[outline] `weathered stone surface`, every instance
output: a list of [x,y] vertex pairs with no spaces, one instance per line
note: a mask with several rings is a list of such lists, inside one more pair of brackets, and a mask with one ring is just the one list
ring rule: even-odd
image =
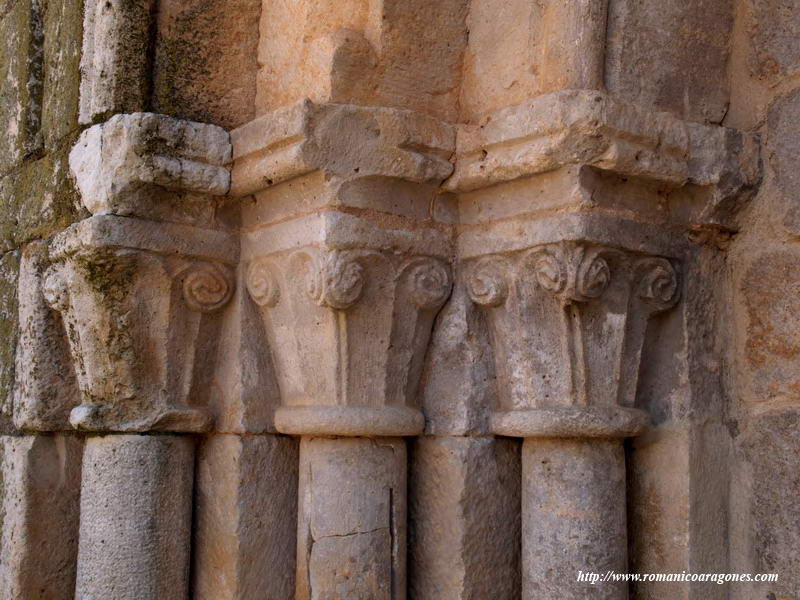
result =
[[376,600],[401,600],[405,598],[406,580],[406,446],[403,440],[388,438],[375,440],[359,438],[340,439],[302,438],[300,450],[299,509],[297,572],[297,600],[334,600],[340,598],[368,598]]
[[462,600],[488,598],[515,600],[520,597],[520,469],[519,442],[511,439],[479,437],[426,437],[418,438],[413,447],[409,491],[409,596],[420,599]]
[[269,435],[213,435],[205,438],[199,443],[196,474],[193,587],[193,597],[199,600],[246,599],[294,600],[297,518],[298,442],[288,437]]
[[753,416],[744,425],[736,442],[738,464],[731,480],[733,485],[731,491],[733,502],[731,547],[733,572],[778,574],[778,582],[751,583],[731,585],[731,599],[738,600],[762,597],[791,599],[800,597],[800,582],[797,577],[800,560],[796,551],[800,544],[800,496],[796,493],[800,485],[800,473],[797,468],[797,457],[800,452],[800,411],[795,407],[775,408]]
[[797,34],[800,29],[800,3],[796,0],[750,0],[748,27],[750,43],[748,58],[752,74],[770,83],[774,84],[784,78],[797,74],[800,69],[800,41]]
[[11,169],[20,164],[21,160],[41,146],[41,140],[38,136],[41,118],[42,68],[43,2],[39,0],[14,0],[5,3],[0,12],[0,38],[2,42],[0,54],[0,137],[0,176],[7,174]]
[[44,15],[44,48],[43,52],[44,70],[42,113],[42,133],[45,149],[57,148],[62,140],[77,131],[81,76],[80,72],[81,46],[83,22],[83,2],[79,0],[48,0],[46,4],[47,8]]
[[83,204],[92,214],[107,213],[169,221],[208,224],[212,209],[206,195],[225,195],[230,187],[230,174],[224,166],[231,159],[231,147],[228,134],[220,127],[175,119],[151,113],[135,113],[128,115],[116,115],[106,122],[92,127],[81,135],[69,156],[70,168],[76,180]]
[[68,157],[73,139],[68,138],[62,145],[40,158],[26,162],[21,166],[0,179],[0,244],[4,249],[9,250],[34,239],[48,237],[63,229],[76,220],[80,214],[79,198],[69,174]]
[[17,282],[19,273],[20,263],[18,252],[9,252],[0,257],[0,337],[3,341],[0,351],[0,434],[8,433],[15,428],[12,424],[13,410],[13,390],[15,378],[15,370],[14,361],[12,357],[16,350],[18,335],[17,317],[18,309],[18,295]]
[[522,449],[522,599],[527,600],[559,596],[570,599],[625,600],[628,596],[626,582],[611,582],[593,584],[578,580],[578,573],[627,572],[626,516],[625,503],[625,461],[622,443],[616,440],[526,439]]
[[71,364],[65,328],[60,317],[46,302],[42,289],[45,272],[49,265],[47,247],[44,242],[32,242],[23,249],[19,277],[18,321],[19,339],[15,362],[15,384],[13,400],[13,415],[15,424],[19,429],[38,431],[59,431],[71,428],[69,424],[69,412],[80,401],[74,370]]
[[189,437],[170,435],[111,435],[87,438],[84,456],[80,502],[81,508],[79,554],[75,597],[84,600],[186,600],[189,583],[194,451],[195,441]]
[[800,198],[797,191],[800,186],[800,173],[797,168],[800,156],[800,89],[776,100],[771,108],[768,118],[765,144],[767,157],[772,176],[768,181],[774,192],[775,207],[784,214],[783,223],[788,232],[795,236],[800,236]]
[[116,113],[128,113],[145,110],[149,100],[150,31],[155,0],[84,0],[83,42],[81,60],[80,113],[79,117],[81,124],[90,124],[107,118]]
[[269,0],[263,4],[259,50],[260,67],[257,106],[260,114],[305,98],[318,102],[365,105],[376,105],[410,109],[448,120],[455,120],[461,58],[466,41],[465,19],[467,2],[463,0],[444,0],[435,3],[419,0],[379,3],[372,0],[322,1],[302,0],[290,5],[279,1]]
[[467,296],[463,286],[456,286],[452,296],[439,315],[435,324],[420,387],[420,397],[426,420],[426,433],[430,435],[480,435],[489,433],[489,415],[491,407],[496,404],[496,395],[493,356],[485,323],[479,312]]
[[16,437],[0,436],[0,524],[2,531],[0,542],[0,596],[10,599],[73,600],[74,596],[78,545],[80,487],[83,441],[76,436],[57,434]]
[[741,332],[742,342],[738,348],[740,369],[737,374],[738,383],[746,393],[744,398],[747,402],[796,401],[800,400],[800,375],[796,368],[797,358],[800,354],[800,334],[793,317],[800,309],[800,254],[784,247],[756,254],[737,287],[742,302],[737,311],[737,329]]
[[727,111],[729,91],[725,76],[709,77],[709,73],[723,73],[728,63],[730,38],[734,21],[734,0],[703,0],[690,3],[652,0],[622,0],[610,3],[605,78],[609,93],[637,104],[651,106],[668,111],[690,121],[719,123]]
[[200,0],[172,0],[159,3],[154,73],[153,107],[155,111],[186,119],[211,123],[228,128],[237,127],[252,119],[255,115],[258,34],[261,10],[261,0],[215,0],[211,2]]
[[490,113],[504,107],[518,104],[529,98],[558,90],[573,89],[597,90],[602,88],[603,59],[608,1],[604,0],[578,0],[567,3],[556,0],[529,2],[522,0],[473,0],[468,19],[469,41],[464,63],[464,79],[460,99],[461,117],[464,121],[477,124]]

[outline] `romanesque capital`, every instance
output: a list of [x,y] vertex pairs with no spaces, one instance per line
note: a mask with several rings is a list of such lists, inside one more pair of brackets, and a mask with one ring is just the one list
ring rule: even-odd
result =
[[667,257],[644,254],[589,240],[569,239],[510,252],[489,254],[469,260],[465,268],[465,284],[471,299],[485,310],[492,336],[499,388],[498,410],[492,415],[492,428],[497,434],[521,437],[625,437],[639,433],[648,422],[646,414],[634,407],[641,351],[649,317],[674,307],[681,295],[680,263]]
[[277,430],[296,435],[381,436],[415,435],[423,430],[423,414],[413,405],[433,320],[451,290],[452,231],[430,214],[435,188],[453,169],[447,158],[455,138],[453,128],[434,119],[405,110],[335,105],[318,105],[305,101],[267,114],[233,132],[232,194],[254,194],[252,200],[243,200],[242,265],[249,294],[260,309],[284,404],[275,414]]
[[219,128],[151,114],[119,115],[84,132],[69,157],[85,206],[93,215],[57,235],[48,248],[50,265],[42,276],[41,288],[44,301],[61,315],[79,388],[81,404],[71,410],[70,421],[75,428],[100,431],[201,431],[211,424],[202,406],[206,397],[209,369],[198,359],[212,350],[216,341],[217,315],[234,293],[238,245],[234,235],[213,226],[213,196],[227,192],[229,171],[223,166],[231,154],[226,132]]

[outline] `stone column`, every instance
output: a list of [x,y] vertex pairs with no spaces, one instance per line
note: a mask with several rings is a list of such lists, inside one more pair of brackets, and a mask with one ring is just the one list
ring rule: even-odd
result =
[[191,533],[194,441],[191,437],[175,435],[109,435],[89,437],[86,443],[81,491],[81,520],[76,597],[85,600],[112,598],[116,600],[137,600],[141,599],[180,600],[187,598]]
[[[637,401],[639,365],[651,317],[669,309],[680,299],[680,267],[691,255],[684,239],[672,235],[670,227],[686,229],[689,223],[723,221],[736,197],[757,181],[756,141],[735,131],[697,125],[617,101],[598,91],[567,91],[554,92],[499,111],[481,127],[465,126],[459,129],[455,171],[444,187],[459,194],[461,225],[458,244],[466,289],[487,319],[496,367],[498,402],[490,422],[494,434],[522,438],[522,595],[524,599],[544,597],[622,599],[628,595],[625,583],[590,584],[576,581],[579,571],[627,571],[625,466],[622,439],[640,433],[650,420]],[[693,206],[672,225],[662,209],[664,192],[677,202],[692,196]]]
[[568,241],[542,245],[507,255],[482,256],[467,273],[467,286],[473,300],[485,309],[492,333],[500,387],[499,409],[491,417],[495,434],[525,438],[522,451],[522,595],[525,600],[555,595],[566,598],[624,599],[628,596],[625,582],[590,585],[576,580],[580,572],[625,572],[627,566],[624,437],[638,434],[648,422],[645,413],[633,407],[641,347],[649,315],[673,306],[679,295],[679,280],[674,264],[665,258],[645,256],[581,241]]
[[398,599],[405,598],[406,447],[402,437],[416,435],[423,430],[423,415],[413,402],[434,317],[450,294],[450,229],[432,215],[432,190],[451,171],[445,148],[453,143],[453,129],[431,118],[407,111],[302,102],[267,114],[232,133],[234,149],[233,194],[254,197],[243,199],[243,262],[249,294],[261,312],[283,401],[275,416],[275,426],[279,432],[300,437],[297,599],[355,598]]
[[81,600],[126,599],[178,600],[187,597],[194,467],[194,439],[180,434],[206,431],[211,424],[207,406],[210,370],[204,361],[214,353],[219,311],[229,300],[234,289],[233,267],[239,257],[235,237],[214,227],[211,195],[226,193],[230,176],[223,166],[231,156],[227,133],[218,128],[145,113],[119,115],[84,132],[69,157],[86,208],[94,215],[58,234],[49,245],[49,266],[43,278],[42,293],[49,306],[61,315],[81,400],[69,413],[69,422],[78,430],[94,433],[85,444],[81,493],[81,518],[76,593]]

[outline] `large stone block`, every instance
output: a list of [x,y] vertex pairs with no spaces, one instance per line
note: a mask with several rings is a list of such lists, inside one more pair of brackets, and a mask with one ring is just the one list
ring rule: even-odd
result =
[[767,598],[771,600],[793,600],[800,597],[800,583],[797,576],[800,571],[800,526],[800,494],[800,472],[797,468],[797,458],[800,454],[800,411],[795,407],[787,407],[752,416],[737,440],[737,461],[732,480],[732,531],[731,542],[732,572],[753,573],[773,573],[778,575],[778,582],[732,584],[730,599],[735,600],[750,600],[754,598]]
[[800,254],[794,248],[776,247],[755,256],[746,268],[737,285],[737,293],[740,299],[736,306],[737,328],[741,342],[736,346],[739,366],[736,373],[741,392],[746,402],[800,401],[800,374],[797,369],[797,361],[800,356],[800,327],[795,317],[800,311]]
[[727,111],[729,92],[725,70],[727,65],[734,13],[733,0],[697,0],[693,2],[649,0],[623,0],[610,3],[606,63],[606,82],[609,92],[635,103],[667,110],[680,117],[693,121],[719,123]]
[[0,249],[9,250],[33,239],[48,237],[68,226],[77,219],[80,213],[78,209],[79,199],[69,175],[68,154],[74,139],[68,138],[58,148],[38,159],[26,163],[0,180]]
[[421,437],[414,443],[410,473],[410,504],[409,583],[410,597],[419,600],[481,600],[488,597],[503,600],[517,600],[520,594],[520,442],[511,439],[479,437]]
[[44,72],[44,79],[42,109],[42,132],[45,149],[58,148],[60,141],[77,130],[80,87],[80,67],[83,21],[83,0],[48,0],[44,18],[44,46],[43,50]]
[[249,600],[253,599],[294,600],[296,542],[298,442],[290,437],[268,435],[212,435],[201,441],[198,451],[195,503],[194,596],[197,600]]
[[769,192],[764,198],[765,202],[776,203],[776,215],[783,215],[783,224],[788,232],[796,236],[800,236],[800,196],[797,191],[800,187],[800,171],[797,167],[800,162],[800,90],[796,90],[780,98],[771,106],[767,121],[766,138],[766,157],[768,161],[768,178]]
[[155,111],[177,117],[216,124],[228,128],[240,126],[255,116],[256,77],[258,66],[256,62],[261,0],[169,0],[160,3],[158,14],[158,33],[156,48],[153,104]]
[[800,0],[750,0],[750,5],[748,28],[750,35],[749,62],[751,71],[753,75],[770,83],[776,82],[781,78],[796,74],[800,69]]
[[2,531],[0,542],[0,597],[11,600],[73,600],[74,596],[78,542],[80,484],[83,441],[77,436],[57,434],[16,437],[0,436],[0,524]]
[[22,158],[36,149],[39,144],[36,135],[39,130],[41,111],[42,71],[41,53],[42,33],[42,0],[15,0],[4,3],[0,14],[0,101],[0,176],[5,174],[21,162]]

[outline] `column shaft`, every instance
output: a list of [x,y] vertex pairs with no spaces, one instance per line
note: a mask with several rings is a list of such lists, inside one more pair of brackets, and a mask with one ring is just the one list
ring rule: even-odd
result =
[[189,558],[190,554],[194,448],[194,440],[188,436],[170,435],[110,435],[88,438],[85,447],[82,482],[80,533],[76,600],[186,600],[188,593]]
[[608,571],[625,572],[627,567],[625,468],[623,444],[621,440],[597,439],[531,439],[524,440],[522,454],[522,540],[523,600],[538,600],[544,598],[559,598],[565,600],[627,600],[627,586],[624,582],[591,584],[577,581],[579,572],[592,572],[604,574]]
[[406,554],[406,445],[401,438],[320,438],[302,437],[300,452],[297,600],[332,600],[336,599],[401,600],[405,598]]

